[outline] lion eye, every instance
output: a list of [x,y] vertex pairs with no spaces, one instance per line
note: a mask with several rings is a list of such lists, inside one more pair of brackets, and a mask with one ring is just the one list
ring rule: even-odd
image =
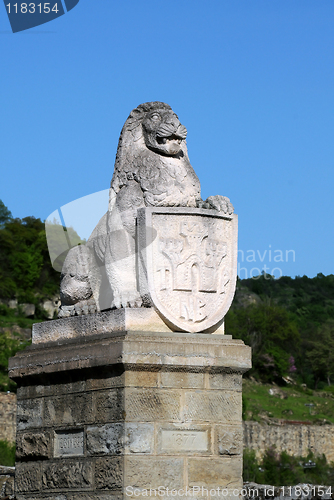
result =
[[151,117],[153,120],[158,120],[160,119],[160,115],[157,113],[153,113]]

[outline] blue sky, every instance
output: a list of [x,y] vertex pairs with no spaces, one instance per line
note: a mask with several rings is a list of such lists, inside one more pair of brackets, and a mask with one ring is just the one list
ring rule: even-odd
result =
[[120,130],[130,111],[142,102],[160,100],[170,104],[188,130],[188,149],[191,162],[201,181],[203,198],[218,193],[230,198],[239,217],[240,274],[242,278],[262,270],[291,276],[333,274],[334,102],[334,0],[209,0],[205,2],[182,0],[165,2],[129,0],[80,0],[79,4],[69,13],[49,23],[24,32],[12,34],[4,5],[0,5],[0,83],[1,95],[0,154],[1,182],[0,197],[16,217],[35,216],[44,220],[55,210],[77,199],[109,188]]

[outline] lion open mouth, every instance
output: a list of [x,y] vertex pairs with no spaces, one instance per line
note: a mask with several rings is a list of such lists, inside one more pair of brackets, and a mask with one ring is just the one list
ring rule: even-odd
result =
[[172,143],[180,145],[182,140],[183,139],[175,135],[172,135],[168,137],[161,137],[157,136],[157,143],[160,144],[167,144]]

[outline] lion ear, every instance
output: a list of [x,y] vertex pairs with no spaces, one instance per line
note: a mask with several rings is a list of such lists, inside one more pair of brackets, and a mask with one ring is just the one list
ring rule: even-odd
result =
[[[130,116],[127,120],[124,127],[131,133],[134,142],[138,141],[142,136],[142,127],[141,122],[142,121],[138,122],[138,116],[134,116]],[[140,114],[136,113],[136,115]]]
[[142,127],[140,123],[139,125],[135,127],[135,128],[131,130],[131,133],[133,137],[134,142],[138,141],[142,136]]

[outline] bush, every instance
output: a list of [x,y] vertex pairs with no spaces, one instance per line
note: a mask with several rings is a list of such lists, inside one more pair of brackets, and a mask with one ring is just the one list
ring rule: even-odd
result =
[[328,485],[333,484],[334,474],[334,463],[328,464],[325,455],[316,458],[311,451],[306,457],[295,457],[290,455],[284,451],[278,455],[274,448],[269,448],[265,453],[261,461],[258,461],[254,450],[244,449],[244,468],[243,475],[244,481],[255,482],[261,484],[269,484],[275,486],[292,486],[301,483],[319,484]]
[[15,444],[13,444],[3,440],[0,440],[0,464],[4,466],[14,466],[15,464]]

